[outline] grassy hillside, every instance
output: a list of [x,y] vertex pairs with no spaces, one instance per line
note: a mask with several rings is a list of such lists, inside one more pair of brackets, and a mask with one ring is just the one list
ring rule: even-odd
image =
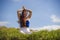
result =
[[0,40],[60,40],[60,29],[56,30],[49,31],[45,30],[37,31],[39,32],[34,32],[31,34],[23,34],[19,32],[19,29],[15,28],[8,28],[4,26],[2,27],[0,27]]

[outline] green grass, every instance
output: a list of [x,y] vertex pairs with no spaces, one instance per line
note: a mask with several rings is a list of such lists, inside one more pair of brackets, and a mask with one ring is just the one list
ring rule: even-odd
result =
[[18,28],[8,28],[4,26],[2,27],[0,27],[0,40],[60,40],[60,29],[56,30],[49,31],[47,30],[43,30],[36,32],[31,33],[33,34],[24,34],[20,33]]

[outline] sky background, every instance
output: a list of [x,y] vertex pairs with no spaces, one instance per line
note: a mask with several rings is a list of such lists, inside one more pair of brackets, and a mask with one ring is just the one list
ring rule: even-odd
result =
[[60,27],[60,0],[0,0],[0,25],[5,25],[9,27],[19,27],[18,23],[16,22],[18,21],[17,14],[17,10],[21,9],[23,5],[24,6],[28,9],[31,9],[32,11],[32,16],[30,22],[30,28],[36,28],[43,27],[48,26],[46,27],[50,26],[50,27],[54,25],[55,26],[56,25]]

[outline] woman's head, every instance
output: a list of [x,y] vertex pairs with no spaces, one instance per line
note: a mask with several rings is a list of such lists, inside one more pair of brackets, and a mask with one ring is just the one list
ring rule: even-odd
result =
[[22,12],[22,16],[25,17],[27,16],[27,13],[25,8]]

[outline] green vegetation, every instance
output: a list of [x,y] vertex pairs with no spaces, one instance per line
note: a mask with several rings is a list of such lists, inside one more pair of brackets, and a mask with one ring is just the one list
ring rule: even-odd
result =
[[60,40],[60,29],[56,30],[49,31],[45,30],[37,31],[39,32],[34,32],[31,34],[23,34],[19,32],[19,29],[15,28],[8,28],[4,26],[2,27],[0,27],[0,40]]

